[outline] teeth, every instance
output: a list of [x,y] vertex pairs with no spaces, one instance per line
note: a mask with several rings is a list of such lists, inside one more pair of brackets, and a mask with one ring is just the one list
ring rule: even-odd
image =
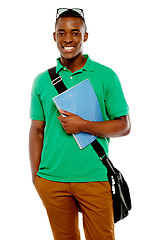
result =
[[73,47],[64,47],[65,50],[69,50],[73,49]]

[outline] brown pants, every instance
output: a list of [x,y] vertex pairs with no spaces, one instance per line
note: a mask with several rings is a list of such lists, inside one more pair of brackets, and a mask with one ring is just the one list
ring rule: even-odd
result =
[[36,176],[35,183],[35,187],[47,211],[54,238],[56,240],[80,240],[80,234],[78,222],[78,205],[80,206],[83,217],[83,226],[86,240],[115,240],[114,233],[114,228],[113,205],[112,201],[111,188],[109,182],[105,181],[93,182],[82,182],[70,183],[50,181]]

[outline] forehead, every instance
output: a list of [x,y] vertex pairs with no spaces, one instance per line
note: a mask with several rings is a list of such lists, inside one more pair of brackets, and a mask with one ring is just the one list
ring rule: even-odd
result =
[[82,30],[84,27],[84,23],[82,19],[77,17],[63,17],[62,19],[62,17],[58,19],[56,23],[55,30],[58,31],[58,29],[63,29],[67,30],[76,29]]

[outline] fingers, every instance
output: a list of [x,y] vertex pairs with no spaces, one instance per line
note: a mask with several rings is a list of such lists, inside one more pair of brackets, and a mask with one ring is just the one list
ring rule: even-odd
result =
[[[58,118],[58,119],[60,122],[62,126],[66,132],[66,133],[70,133],[67,131],[67,116],[63,116],[61,114]],[[64,113],[63,112],[63,114],[64,114]]]
[[62,115],[59,116],[58,119],[61,123],[66,122],[67,118],[67,117],[71,116],[71,113],[70,113],[66,111],[60,110],[60,111]]
[[58,120],[62,123],[64,118],[61,114],[58,118]]
[[63,114],[67,116],[71,115],[73,114],[67,111],[65,111],[61,109],[59,110],[61,114]]

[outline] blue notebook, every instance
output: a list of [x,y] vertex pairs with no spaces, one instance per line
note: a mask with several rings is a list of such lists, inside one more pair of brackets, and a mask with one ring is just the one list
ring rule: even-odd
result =
[[[73,113],[81,117],[86,120],[92,121],[96,121],[98,122],[103,121],[103,118],[99,103],[97,97],[91,84],[89,80],[87,78],[86,80],[80,83],[60,94],[53,98],[53,100],[59,110],[60,109]],[[80,149],[82,149],[94,141],[94,140],[98,137],[84,132],[81,132],[77,134],[73,134],[74,137]]]

